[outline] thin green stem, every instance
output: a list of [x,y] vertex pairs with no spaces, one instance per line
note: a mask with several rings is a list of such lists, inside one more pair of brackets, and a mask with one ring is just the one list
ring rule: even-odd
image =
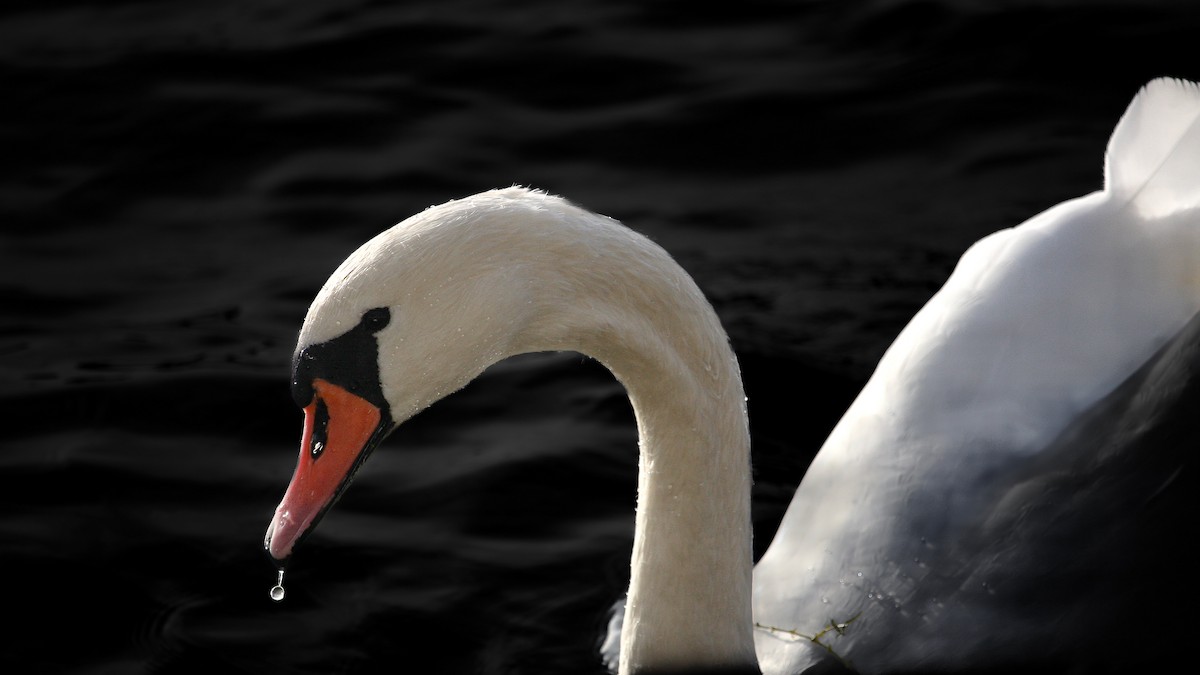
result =
[[839,655],[832,646],[820,640],[832,631],[839,636],[845,635],[847,627],[861,616],[860,612],[842,623],[832,619],[819,631],[811,635],[803,633],[793,629],[787,629],[754,622],[757,628],[773,632],[786,634],[809,641],[821,647],[837,659],[846,667],[852,669],[851,663]]

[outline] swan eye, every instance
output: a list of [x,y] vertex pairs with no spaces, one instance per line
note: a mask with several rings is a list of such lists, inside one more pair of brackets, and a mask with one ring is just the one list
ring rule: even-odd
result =
[[314,413],[314,420],[310,451],[311,455],[314,460],[321,455],[325,447],[327,440],[327,431],[329,420],[328,409],[323,399],[318,398],[316,402]]
[[364,314],[361,322],[368,330],[372,334],[386,327],[390,322],[391,316],[389,308],[385,307],[370,309]]

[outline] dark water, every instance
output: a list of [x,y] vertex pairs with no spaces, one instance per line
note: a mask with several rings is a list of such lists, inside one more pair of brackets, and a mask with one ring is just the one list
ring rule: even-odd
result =
[[6,587],[0,661],[6,673],[601,673],[594,651],[606,609],[627,582],[636,460],[631,414],[620,389],[601,368],[574,355],[535,355],[502,364],[396,433],[295,557],[282,605],[267,599],[275,574],[260,550],[264,528],[291,474],[301,424],[286,387],[291,348],[308,302],[337,262],[372,234],[430,204],[514,182],[541,187],[623,221],[659,241],[691,271],[721,313],[745,367],[754,430],[758,548],[765,546],[810,457],[895,334],[944,279],[962,250],[980,236],[1101,186],[1103,149],[1110,130],[1139,86],[1158,75],[1200,79],[1200,11],[1175,3],[934,2],[526,3],[446,0],[442,2],[8,2],[0,12],[3,163],[0,230],[0,568]]

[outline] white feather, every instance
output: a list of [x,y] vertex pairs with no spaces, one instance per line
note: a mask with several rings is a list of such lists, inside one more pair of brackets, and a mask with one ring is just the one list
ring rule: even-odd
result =
[[1197,177],[1200,173],[1200,87],[1193,83],[1161,77],[1148,83],[1133,101],[1120,121],[1111,137],[1106,156],[1106,188],[1116,199],[1129,202],[1143,217],[1152,218],[1200,206],[1200,193],[1195,189]]

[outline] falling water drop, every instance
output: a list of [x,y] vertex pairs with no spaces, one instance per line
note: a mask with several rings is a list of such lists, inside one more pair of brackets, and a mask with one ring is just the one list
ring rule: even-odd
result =
[[285,590],[283,586],[283,582],[285,571],[281,569],[278,572],[277,582],[275,586],[270,589],[270,595],[271,599],[277,602],[282,601],[285,596]]

